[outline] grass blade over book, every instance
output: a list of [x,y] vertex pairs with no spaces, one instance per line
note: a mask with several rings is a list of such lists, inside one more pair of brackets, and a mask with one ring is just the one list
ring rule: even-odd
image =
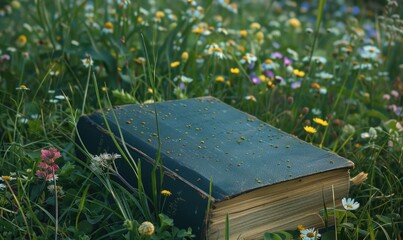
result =
[[[326,205],[333,206],[332,190],[333,186],[337,203],[348,194],[349,184],[349,169],[353,167],[353,163],[332,153],[318,148],[271,126],[212,97],[203,97],[194,99],[170,101],[153,104],[125,105],[106,111],[106,118],[116,139],[120,139],[119,126],[126,145],[134,159],[141,161],[143,182],[146,189],[151,189],[150,176],[157,154],[159,134],[161,142],[161,158],[164,168],[163,188],[172,192],[165,206],[165,212],[175,220],[175,224],[181,227],[191,226],[198,238],[223,239],[225,232],[226,214],[229,214],[230,239],[263,239],[264,232],[277,230],[294,229],[299,224],[306,226],[321,226],[322,222],[318,214],[325,198]],[[80,118],[78,129],[83,142],[91,153],[117,152],[106,128],[103,116],[100,111]],[[137,186],[135,178],[125,165],[125,161],[121,159],[116,162],[120,172],[133,186]],[[206,212],[209,195],[210,179],[212,179],[211,210]],[[156,127],[155,108],[158,114],[159,133]]]

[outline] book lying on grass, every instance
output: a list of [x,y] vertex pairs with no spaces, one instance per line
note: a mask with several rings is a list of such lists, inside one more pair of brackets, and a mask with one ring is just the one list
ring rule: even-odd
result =
[[[198,239],[224,239],[226,216],[228,212],[230,239],[261,239],[266,231],[297,229],[297,225],[302,224],[307,227],[322,226],[322,221],[318,214],[324,205],[333,206],[333,190],[336,203],[340,205],[340,199],[348,195],[349,187],[349,169],[353,168],[353,163],[332,153],[316,147],[269,125],[212,97],[204,97],[193,99],[169,101],[151,104],[125,105],[105,111],[105,118],[114,136],[121,144],[125,144],[133,158],[141,162],[143,182],[146,189],[150,190],[151,172],[156,160],[160,138],[161,159],[164,173],[163,187],[173,194],[167,198],[164,212],[174,219],[176,226],[183,228],[191,227]],[[98,112],[80,117],[78,124],[78,130],[84,144],[92,154],[96,154],[117,152],[106,126],[103,114]],[[123,159],[119,159],[116,163],[121,174],[135,187],[137,186],[134,174],[130,171]]]

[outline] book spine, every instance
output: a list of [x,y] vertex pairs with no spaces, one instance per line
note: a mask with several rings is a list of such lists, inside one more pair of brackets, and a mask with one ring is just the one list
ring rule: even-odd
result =
[[[207,208],[209,199],[208,195],[181,177],[179,172],[164,165],[163,170],[163,178],[162,185],[158,190],[160,202],[165,201],[163,213],[174,219],[175,226],[181,228],[186,228],[191,227],[192,233],[196,235],[196,239],[204,239],[208,214]],[[113,140],[110,133],[99,123],[103,121],[102,117],[97,118],[82,116],[77,125],[77,129],[79,134],[76,138],[77,145],[85,148],[91,155],[98,155],[104,153],[120,153]],[[123,132],[126,148],[132,159],[136,161],[137,167],[141,161],[141,173],[144,190],[148,196],[152,196],[151,174],[155,164],[155,158],[157,150],[152,148],[132,135],[129,137],[127,132]],[[131,187],[137,189],[138,185],[138,181],[135,173],[125,159],[117,159],[115,163],[120,174]],[[117,141],[122,147],[122,142],[118,136],[116,126],[111,126],[112,133]],[[164,189],[172,192],[171,196],[163,196],[159,193]],[[80,151],[76,151],[78,157],[85,161],[85,155]],[[160,183],[159,172],[157,169],[157,183]]]

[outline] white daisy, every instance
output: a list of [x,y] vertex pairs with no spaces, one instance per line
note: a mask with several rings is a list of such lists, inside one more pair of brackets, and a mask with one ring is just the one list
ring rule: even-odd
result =
[[355,210],[359,208],[360,204],[357,202],[355,202],[355,200],[351,198],[345,199],[347,198],[343,198],[342,201],[343,207],[347,210]]
[[303,240],[312,240],[319,239],[321,236],[315,228],[306,228],[308,229],[300,230],[300,238]]

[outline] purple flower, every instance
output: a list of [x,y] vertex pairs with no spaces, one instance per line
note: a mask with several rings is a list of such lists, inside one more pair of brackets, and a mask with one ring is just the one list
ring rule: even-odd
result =
[[273,72],[267,69],[265,70],[264,71],[265,75],[270,78],[273,78],[275,76]]
[[287,65],[291,65],[292,64],[292,60],[287,57],[285,57],[284,60],[284,64]]
[[292,90],[293,89],[297,89],[301,87],[301,82],[299,81],[295,82],[294,81],[291,85]]
[[261,82],[261,80],[256,76],[257,75],[253,73],[249,75],[251,81],[255,84],[260,84]]
[[279,52],[274,52],[271,54],[271,58],[275,59],[279,59],[283,58],[283,54],[282,54]]

